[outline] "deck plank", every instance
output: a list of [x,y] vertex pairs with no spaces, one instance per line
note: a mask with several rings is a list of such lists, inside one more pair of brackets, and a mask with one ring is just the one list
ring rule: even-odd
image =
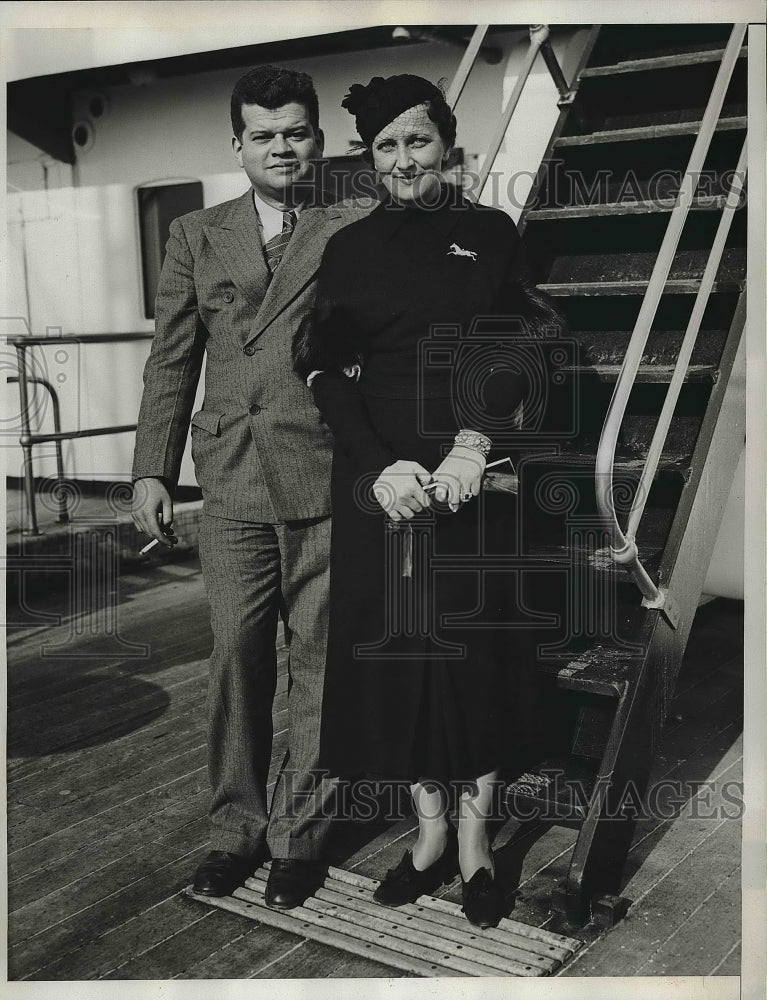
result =
[[[244,917],[223,911],[205,911],[200,908],[194,921],[170,935],[166,935],[146,951],[140,952],[119,965],[101,979],[138,980],[170,979],[180,975],[190,966],[198,961],[201,955],[211,954],[230,940],[243,934],[249,921]],[[162,928],[158,927],[159,934],[163,934]]]
[[92,842],[87,842],[50,865],[37,868],[24,877],[8,881],[9,913],[82,879],[111,863],[132,854],[143,845],[152,843],[174,847],[203,842],[200,835],[210,832],[205,814],[209,795],[207,788],[195,796],[180,798],[165,808],[103,838]]
[[[53,732],[47,743],[29,742],[27,755],[9,759],[8,781],[11,977],[59,980],[96,977],[263,978],[401,976],[402,972],[275,928],[215,910],[202,919],[199,904],[179,896],[208,845],[207,782],[204,765],[204,709],[209,633],[201,577],[191,561],[180,577],[143,571],[121,588],[120,629],[127,641],[150,643],[148,659],[61,660],[40,658],[40,646],[68,636],[67,621],[55,628],[31,627],[11,635],[9,681],[13,723],[18,733],[46,727]],[[690,783],[719,775],[714,793],[720,796],[722,783],[738,775],[742,608],[737,602],[715,602],[698,612],[654,773]],[[693,878],[704,896],[678,903],[690,911],[658,945],[636,934],[632,960],[638,969],[652,957],[673,975],[696,953],[696,940],[711,918],[711,902],[731,905],[737,894],[737,850],[709,832],[712,824],[689,815],[689,806],[673,810],[671,818],[639,824],[626,873],[626,894],[639,901],[639,913],[681,890],[673,884],[674,873],[694,865]],[[571,830],[519,828],[509,820],[497,839],[499,866],[511,891],[518,886],[511,916],[533,926],[550,925],[549,893],[565,874],[575,835]],[[343,866],[375,878],[397,862],[416,834],[411,816],[394,823],[349,824],[335,845]],[[604,969],[624,975],[623,954],[611,944],[621,925],[605,936],[583,934],[585,954],[573,966],[573,976],[605,954]],[[286,649],[281,648],[271,780],[275,775],[286,745]],[[740,957],[733,923],[710,965],[717,975],[738,975]],[[459,879],[441,891],[444,899],[460,900]],[[91,651],[94,645],[81,637],[72,650]],[[127,703],[129,729],[116,710]]]
[[[622,890],[634,902],[626,918],[595,944],[585,950],[559,975],[608,975],[618,961],[624,975],[636,975],[639,968],[674,932],[692,910],[707,899],[712,889],[740,868],[740,824],[737,818],[711,819],[708,814],[726,805],[722,790],[723,780],[740,779],[740,759],[731,760],[729,766],[725,765],[718,773],[718,781],[711,796],[689,800],[681,816],[664,831],[664,835],[645,862]],[[737,753],[737,745],[730,756]]]
[[741,977],[741,971],[742,949],[741,941],[738,941],[728,952],[720,963],[712,968],[708,975],[725,976],[732,976]]
[[[647,960],[675,931],[690,911],[708,898],[707,888],[712,866],[730,875],[739,868],[740,833],[738,824],[724,821],[695,847],[706,849],[693,850],[658,882],[656,886],[633,906],[624,920],[599,940],[599,947],[593,947],[580,961],[578,957],[561,971],[561,976],[609,976],[619,963],[622,975],[635,976]],[[688,966],[678,974],[690,975],[693,971]],[[699,966],[694,972],[701,974]]]
[[9,951],[9,979],[27,979],[57,956],[65,956],[100,934],[122,925],[134,914],[143,911],[177,893],[188,883],[190,869],[195,851],[188,856],[180,856],[174,861],[156,869],[147,864],[143,877],[127,885],[95,904],[73,913],[68,918],[21,942]]
[[355,978],[371,976],[371,970],[379,970],[372,973],[373,977],[389,977],[408,978],[406,973],[351,955],[336,948],[306,939],[301,945],[291,952],[266,966],[250,978],[259,979],[302,979],[325,978],[341,967],[346,967],[351,970],[347,978]]
[[37,980],[51,979],[56,980],[64,979],[87,980],[103,978],[116,970],[122,961],[145,952],[154,947],[161,941],[198,920],[200,916],[199,908],[181,894],[177,893],[146,909],[103,934],[98,934],[78,948],[49,963],[36,972],[31,978]]
[[148,793],[157,791],[167,786],[169,774],[184,775],[196,774],[206,768],[207,748],[205,740],[194,740],[194,745],[183,750],[169,761],[161,760],[151,766],[139,769],[132,774],[124,774],[122,779],[92,791],[85,790],[73,799],[54,799],[49,809],[38,814],[37,808],[27,821],[18,823],[14,837],[14,848],[35,843],[44,837],[80,824],[84,813],[94,819],[113,810],[122,810],[125,804]]
[[88,769],[75,767],[76,761],[71,761],[71,766],[64,769],[59,768],[46,784],[44,772],[14,784],[14,797],[29,806],[49,811],[54,810],[64,803],[80,802],[83,807],[89,805],[84,799],[131,777],[144,767],[162,761],[168,766],[182,754],[205,742],[206,730],[202,704],[198,704],[199,712],[184,713],[153,738],[132,751],[110,757],[100,765],[92,763]]
[[676,928],[651,957],[647,958],[637,971],[637,975],[709,975],[741,940],[741,868],[738,866],[720,882]]
[[76,915],[101,903],[127,887],[135,885],[178,859],[179,850],[163,845],[148,845],[114,861],[82,878],[40,898],[15,911],[13,923],[9,931],[9,943],[14,944],[42,933]]
[[[285,956],[307,939],[283,930],[248,920],[244,933],[232,937],[222,945],[175,975],[176,979],[249,979],[265,966]],[[190,899],[189,903],[199,911],[200,905]]]
[[120,804],[95,816],[86,815],[77,823],[50,834],[22,848],[9,852],[8,862],[14,877],[36,870],[76,851],[84,844],[95,842],[142,819],[150,812],[161,809],[171,802],[190,798],[208,788],[206,768],[199,768],[191,773],[180,775],[173,775],[161,786],[150,789],[128,801]]
[[[119,822],[115,811],[119,809],[125,817],[134,821],[145,811],[152,798],[164,799],[179,794],[175,783],[182,782],[185,790],[190,779],[197,778],[203,783],[193,790],[198,791],[207,784],[205,744],[194,741],[195,745],[179,754],[173,761],[174,767],[169,771],[162,762],[133,775],[127,775],[115,785],[84,795],[71,804],[58,804],[46,813],[31,805],[26,817],[18,816],[9,845],[12,854],[21,853],[52,837],[56,841],[66,840],[65,833],[76,828],[76,836],[89,835],[90,826],[96,825],[100,833],[111,832],[115,822]],[[274,717],[276,731],[270,766],[274,772],[279,767],[286,748],[287,730],[279,725],[286,713],[284,709]],[[24,803],[18,803],[22,814]]]
[[164,714],[153,719],[149,719],[127,732],[111,734],[100,743],[80,747],[63,749],[47,757],[36,754],[8,761],[8,781],[15,789],[21,781],[41,776],[47,771],[53,781],[68,771],[74,775],[79,774],[86,775],[104,765],[129,758],[131,754],[149,745],[154,738],[191,714],[198,714],[203,709],[205,697],[204,682],[200,679],[196,688],[192,688],[182,696],[177,693]]

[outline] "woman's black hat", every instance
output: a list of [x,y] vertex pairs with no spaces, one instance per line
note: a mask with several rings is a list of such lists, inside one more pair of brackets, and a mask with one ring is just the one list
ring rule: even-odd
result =
[[425,79],[412,74],[401,74],[384,78],[379,76],[372,78],[367,85],[353,84],[342,103],[342,107],[355,117],[357,131],[365,145],[370,146],[376,135],[387,125],[402,113],[410,108],[431,100],[444,100],[444,96],[437,86]]

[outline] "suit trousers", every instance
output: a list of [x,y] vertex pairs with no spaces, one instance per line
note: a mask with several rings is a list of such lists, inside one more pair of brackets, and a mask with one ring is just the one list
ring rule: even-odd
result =
[[[327,639],[329,578],[330,517],[271,524],[234,520],[203,513],[200,535],[200,553],[204,583],[210,606],[214,644],[210,662],[208,694],[208,763],[212,795],[210,815],[212,825],[211,848],[251,856],[266,843],[273,858],[317,859],[330,826],[334,783],[316,772]],[[267,796],[273,737],[272,711],[277,679],[276,632],[281,609],[289,638],[289,672],[286,715],[287,749],[269,808]]]

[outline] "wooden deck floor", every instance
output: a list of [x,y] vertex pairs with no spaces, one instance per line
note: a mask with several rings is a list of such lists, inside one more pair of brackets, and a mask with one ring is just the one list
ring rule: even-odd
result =
[[[402,976],[395,970],[233,914],[209,908],[181,894],[207,844],[204,709],[207,655],[211,642],[198,563],[163,563],[120,579],[111,605],[75,622],[68,615],[68,597],[29,599],[25,624],[9,636],[8,739],[9,976],[10,980],[282,978]],[[661,798],[665,814],[639,824],[622,891],[635,902],[626,919],[605,935],[588,928],[580,934],[586,945],[561,976],[739,975],[740,952],[740,825],[737,806],[741,776],[742,606],[718,600],[699,611],[653,779],[681,782],[685,793],[677,800],[670,784]],[[495,839],[499,872],[515,891],[512,917],[556,930],[548,904],[551,888],[566,872],[575,833],[561,828],[525,828],[508,823]],[[414,822],[409,818],[394,824],[346,824],[333,843],[331,863],[379,878],[413,840]],[[284,650],[275,707],[275,768],[284,752],[286,668]],[[61,615],[60,625],[45,623],[40,614]],[[446,898],[458,899],[456,885],[445,889]]]

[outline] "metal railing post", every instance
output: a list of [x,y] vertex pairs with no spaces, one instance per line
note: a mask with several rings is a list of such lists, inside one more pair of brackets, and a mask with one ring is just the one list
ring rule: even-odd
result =
[[25,343],[14,343],[17,355],[20,404],[20,410],[21,436],[19,442],[23,450],[24,458],[24,486],[27,509],[27,524],[26,533],[35,535],[40,534],[37,520],[32,450],[33,444],[31,434],[29,410],[28,375]]
[[[557,105],[561,108],[567,106],[574,100],[576,90],[568,85],[563,72],[552,47],[550,35],[547,28],[547,34],[541,46],[541,53],[554,83],[561,95]],[[547,26],[541,25],[535,25],[530,28],[531,33]]]
[[[52,384],[43,378],[27,376],[27,382],[43,386],[49,393],[52,403],[54,426],[54,432],[60,436],[54,442],[56,455],[57,481],[61,484],[65,481],[63,463],[61,422],[60,421],[60,408],[57,393]],[[69,519],[67,507],[67,500],[65,491],[61,490],[58,497],[59,511],[58,523],[68,523]],[[20,377],[13,376],[7,378],[7,384],[20,383]],[[30,447],[36,442],[36,436],[29,435],[32,439]]]

